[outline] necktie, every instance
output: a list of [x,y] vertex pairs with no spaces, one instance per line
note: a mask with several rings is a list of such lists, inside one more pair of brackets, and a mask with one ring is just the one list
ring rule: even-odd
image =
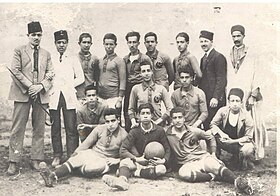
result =
[[34,66],[33,81],[35,85],[38,81],[38,47],[36,46],[34,46],[34,51],[33,55],[34,61]]
[[206,52],[202,59],[202,70],[203,72],[206,68],[207,60],[207,54]]
[[62,55],[64,55],[60,53],[59,61],[62,62]]

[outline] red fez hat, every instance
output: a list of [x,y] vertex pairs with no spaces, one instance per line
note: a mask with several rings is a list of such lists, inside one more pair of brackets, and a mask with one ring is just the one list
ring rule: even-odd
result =
[[203,38],[209,39],[207,40],[213,41],[213,39],[214,33],[204,30],[203,29],[200,33],[199,39],[200,38],[202,37]]
[[232,26],[231,30],[231,34],[235,31],[240,31],[242,35],[243,34],[244,36],[245,32],[245,28],[241,25],[236,25]]
[[29,23],[28,24],[28,34],[30,34],[36,32],[41,32],[42,30],[41,26],[39,22],[31,22]]
[[58,31],[57,31],[54,33],[54,37],[55,41],[59,40],[64,39],[68,40],[68,35],[66,30],[60,30]]
[[232,88],[229,92],[228,96],[228,100],[232,94],[233,95],[238,96],[241,100],[242,102],[244,95],[244,93],[242,89],[238,88]]

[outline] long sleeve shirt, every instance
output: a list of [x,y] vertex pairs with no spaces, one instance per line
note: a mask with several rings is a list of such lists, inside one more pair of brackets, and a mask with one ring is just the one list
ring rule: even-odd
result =
[[183,93],[181,89],[182,88],[177,89],[172,93],[171,98],[172,104],[173,102],[173,107],[182,107],[186,111],[185,120],[186,125],[192,126],[197,120],[202,120],[200,121],[204,122],[208,116],[207,106],[206,102],[206,98],[204,92],[200,89],[196,87],[192,86],[192,87],[189,91],[184,94]]
[[50,98],[50,109],[57,109],[60,94],[61,92],[64,96],[66,103],[67,109],[74,109],[77,107],[77,103],[76,90],[75,88],[84,82],[84,74],[77,56],[70,57],[67,53],[63,54],[61,63],[60,60],[59,62],[60,56],[58,52],[53,57],[54,70],[55,76],[53,80],[53,88],[51,89]]
[[[170,148],[164,129],[158,125],[152,124],[152,129],[148,132],[146,132],[139,126],[131,130],[128,135],[123,142],[120,149],[120,157],[123,158],[134,158],[140,155],[141,156],[143,155],[145,148],[147,144],[154,141],[158,142],[162,144],[165,150],[165,154],[164,157],[167,163],[170,157]],[[139,154],[138,155],[133,152],[133,151],[134,146]]]
[[126,67],[125,63],[123,59],[119,57],[114,52],[114,54],[107,56],[107,55],[99,61],[99,67],[100,73],[98,87],[99,96],[103,99],[118,97],[121,96],[123,98],[126,85]]
[[211,133],[203,131],[204,130],[184,125],[183,136],[179,136],[175,130],[174,126],[169,127],[166,133],[170,145],[179,164],[184,164],[188,162],[199,160],[209,153],[208,152],[203,150],[200,145],[198,141],[203,140],[209,141],[211,153],[216,151],[216,142],[214,137]]

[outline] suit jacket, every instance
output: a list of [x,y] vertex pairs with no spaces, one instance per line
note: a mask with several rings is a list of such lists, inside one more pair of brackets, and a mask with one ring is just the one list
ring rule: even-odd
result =
[[[12,76],[12,81],[9,94],[9,100],[20,102],[28,102],[29,98],[28,92],[28,88],[33,84],[34,84],[33,79],[33,67],[34,69],[33,62],[34,62],[33,55],[33,50],[30,44],[18,47],[14,51],[14,53],[11,65],[11,69],[15,76],[16,77]],[[53,68],[50,53],[40,47],[38,53],[39,51],[38,68],[38,78],[37,83],[43,84],[43,90],[39,93],[41,102],[44,104],[49,102],[49,96],[48,91],[52,85],[51,81],[46,79],[45,76],[47,73],[53,76]]]
[[[252,140],[253,138],[254,125],[253,122],[252,118],[249,113],[241,109],[240,112],[238,120],[237,129],[237,134],[238,138],[244,138],[243,142],[248,142]],[[210,126],[211,130],[214,135],[217,133],[217,129],[224,130],[229,116],[230,110],[229,106],[225,106],[221,108],[220,108],[216,114],[211,122]]]
[[206,63],[205,65],[202,65],[203,61],[203,57],[201,60],[200,64],[200,68],[202,72],[202,77],[199,83],[199,88],[201,88],[205,93],[207,101],[208,102],[212,99],[210,98],[215,98],[220,101],[224,100],[225,98],[225,90],[227,83],[227,62],[225,57],[214,49],[212,49],[207,58]]

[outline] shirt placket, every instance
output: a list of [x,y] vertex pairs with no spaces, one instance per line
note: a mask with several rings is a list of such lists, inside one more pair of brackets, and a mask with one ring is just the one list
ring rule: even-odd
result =
[[107,132],[107,136],[106,147],[109,147],[112,139],[113,133],[109,132],[108,134]]
[[150,85],[148,88],[148,103],[152,103],[152,88]]

